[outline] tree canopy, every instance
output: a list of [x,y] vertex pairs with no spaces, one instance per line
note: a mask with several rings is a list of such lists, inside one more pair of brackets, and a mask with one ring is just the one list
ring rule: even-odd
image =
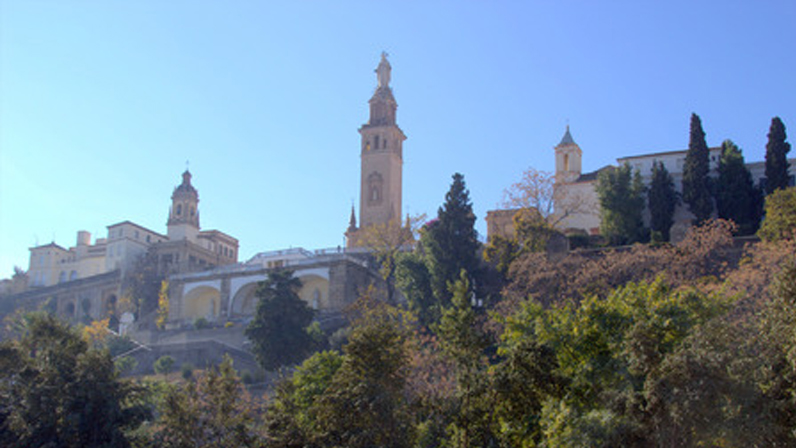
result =
[[765,170],[766,182],[765,186],[766,194],[770,194],[779,189],[787,188],[789,185],[789,163],[787,159],[787,155],[791,148],[790,143],[786,142],[786,132],[784,124],[779,117],[773,117],[771,124],[766,147],[765,164]]
[[719,163],[715,192],[717,212],[719,218],[731,220],[737,224],[740,235],[747,235],[755,233],[759,225],[762,200],[760,192],[754,185],[751,174],[746,166],[741,150],[730,140],[725,140],[722,145],[722,152]]
[[21,339],[0,344],[0,396],[2,404],[0,411],[0,441],[10,447],[125,447],[130,445],[124,431],[138,426],[150,413],[135,400],[140,390],[131,383],[118,378],[113,362],[107,351],[91,348],[75,329],[46,313],[38,312],[24,316]]
[[692,114],[691,119],[689,145],[683,170],[682,187],[683,201],[687,204],[690,211],[695,217],[695,223],[701,223],[710,218],[714,209],[711,187],[711,180],[709,176],[709,150],[705,140],[705,136],[699,116]]
[[768,241],[778,241],[784,239],[792,239],[796,233],[796,187],[792,187],[785,189],[777,190],[773,193],[767,196],[765,200],[765,218],[758,233],[761,239]]
[[259,299],[254,318],[246,329],[245,334],[252,341],[253,353],[265,370],[273,370],[298,363],[307,357],[314,345],[314,341],[307,329],[313,321],[314,312],[298,295],[302,282],[289,270],[274,270],[268,273],[268,278],[259,284],[255,294]]
[[600,205],[601,233],[614,244],[626,244],[641,241],[644,237],[642,214],[644,207],[644,198],[645,190],[639,173],[633,171],[629,164],[625,164],[615,169],[601,171],[595,188]]
[[672,178],[661,161],[653,161],[652,171],[648,195],[648,207],[650,211],[650,228],[652,232],[658,232],[663,241],[669,241],[671,228],[674,222],[674,217],[675,209],[679,201],[679,197],[674,187],[674,183]]

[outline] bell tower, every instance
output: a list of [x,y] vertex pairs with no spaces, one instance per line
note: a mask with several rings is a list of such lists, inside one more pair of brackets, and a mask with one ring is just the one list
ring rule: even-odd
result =
[[369,101],[370,109],[369,121],[358,130],[361,135],[361,173],[360,196],[360,228],[375,224],[384,224],[393,219],[401,220],[402,206],[402,145],[406,137],[396,123],[396,113],[397,105],[390,86],[391,74],[391,66],[386,53],[382,53],[380,62],[375,71],[377,76],[377,88]]
[[570,134],[569,125],[567,125],[565,133],[560,143],[555,147],[556,163],[556,183],[569,183],[575,181],[581,174],[582,151]]
[[171,197],[172,203],[169,213],[169,218],[167,224],[167,232],[169,240],[184,240],[195,241],[200,229],[198,205],[199,200],[197,191],[191,184],[192,174],[187,169],[182,175],[182,183],[175,188]]

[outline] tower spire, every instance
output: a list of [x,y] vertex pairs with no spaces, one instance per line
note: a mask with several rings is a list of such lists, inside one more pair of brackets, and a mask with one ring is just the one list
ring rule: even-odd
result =
[[357,223],[355,213],[355,209],[353,204],[352,203],[351,209],[351,213],[349,223],[348,232],[352,232],[356,231],[357,227]]

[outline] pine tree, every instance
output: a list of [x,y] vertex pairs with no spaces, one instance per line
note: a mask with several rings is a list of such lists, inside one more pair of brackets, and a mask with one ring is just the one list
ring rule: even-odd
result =
[[662,162],[654,161],[652,169],[652,173],[648,196],[648,205],[650,212],[650,226],[652,231],[660,233],[663,241],[669,241],[670,237],[670,229],[674,222],[674,214],[676,206],[679,201],[678,195],[675,189],[672,177],[666,169]]
[[713,205],[709,174],[709,151],[705,140],[705,136],[700,119],[696,114],[692,114],[691,118],[689,148],[687,152],[683,171],[682,188],[683,199],[695,217],[694,221],[698,225],[711,217],[713,210]]
[[761,198],[759,191],[754,185],[751,174],[745,164],[741,150],[731,140],[725,140],[722,145],[722,152],[718,169],[718,176],[716,186],[716,205],[719,218],[731,220],[738,224],[739,234],[744,235],[754,234],[759,226]]
[[787,137],[784,125],[779,117],[773,117],[768,137],[768,142],[766,146],[765,167],[766,182],[765,189],[767,195],[772,193],[778,189],[787,188],[789,185],[789,165],[787,159],[787,153],[791,150],[791,145],[785,141]]
[[618,168],[603,171],[599,174],[596,189],[600,206],[601,232],[613,245],[627,244],[640,241],[643,237],[643,228],[642,211],[644,207],[644,187],[638,172],[634,172],[628,163]]
[[259,300],[254,319],[245,330],[245,334],[252,342],[252,350],[259,363],[267,370],[274,370],[280,367],[301,362],[309,353],[313,346],[314,342],[307,328],[312,322],[314,311],[297,295],[302,282],[293,275],[293,271],[288,270],[272,271],[266,280],[260,283],[256,293]]
[[437,219],[427,224],[425,237],[422,243],[427,253],[427,262],[431,279],[431,285],[435,298],[442,306],[446,306],[450,301],[451,294],[448,288],[449,283],[453,283],[458,279],[460,271],[464,269],[471,275],[476,272],[479,264],[478,251],[480,246],[474,226],[476,218],[473,212],[463,175],[456,173],[453,177],[453,182],[445,198],[445,203],[439,208]]

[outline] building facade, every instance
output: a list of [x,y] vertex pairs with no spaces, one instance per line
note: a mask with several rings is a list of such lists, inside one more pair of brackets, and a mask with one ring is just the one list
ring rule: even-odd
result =
[[[554,147],[556,164],[555,181],[555,189],[556,213],[563,214],[559,222],[559,228],[564,231],[584,232],[590,235],[600,234],[600,224],[599,203],[595,187],[600,172],[615,167],[607,166],[586,174],[582,172],[582,150],[573,139],[568,126],[560,143]],[[639,173],[645,186],[650,184],[652,167],[655,162],[661,162],[672,177],[676,191],[682,194],[682,180],[687,150],[679,150],[622,157],[617,159],[617,165],[629,164],[633,170]],[[681,203],[675,208],[674,224],[671,232],[672,238],[676,240],[682,237],[690,226],[694,217],[687,208],[687,205]],[[760,185],[765,182],[765,162],[753,162],[746,163],[755,184]],[[716,175],[721,155],[721,147],[709,148],[709,165],[712,175]],[[796,172],[796,159],[789,159],[792,186]],[[643,213],[644,225],[649,226],[649,211],[646,207]]]

